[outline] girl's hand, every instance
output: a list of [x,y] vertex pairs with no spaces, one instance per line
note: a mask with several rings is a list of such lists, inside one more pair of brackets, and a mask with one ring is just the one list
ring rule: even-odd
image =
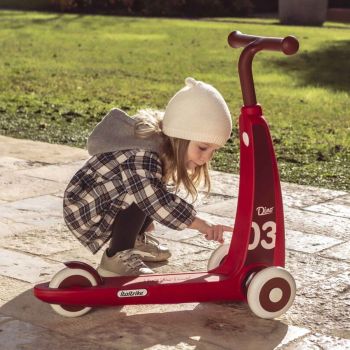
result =
[[189,227],[189,228],[198,230],[200,232],[204,235],[207,240],[213,240],[217,241],[221,243],[224,243],[223,233],[226,232],[231,232],[233,231],[233,227],[228,226],[220,224],[214,224],[209,221],[196,217],[192,223]]
[[233,228],[225,225],[217,224],[212,224],[211,226],[206,229],[206,233],[204,233],[206,239],[209,240],[213,240],[217,241],[222,244],[224,243],[224,239],[223,236],[224,232],[232,232],[233,230]]

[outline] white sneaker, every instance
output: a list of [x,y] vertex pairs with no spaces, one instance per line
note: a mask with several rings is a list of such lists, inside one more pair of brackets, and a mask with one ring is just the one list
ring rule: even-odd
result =
[[155,272],[146,266],[140,258],[140,256],[135,249],[129,249],[116,253],[113,257],[108,257],[106,251],[104,253],[102,257],[101,262],[97,270],[99,274],[103,277],[110,277],[127,275],[134,275],[151,274]]
[[135,243],[135,248],[143,261],[150,262],[159,262],[164,261],[170,258],[171,254],[168,248],[163,245],[161,245],[159,241],[153,237],[148,233],[143,234],[138,236]]

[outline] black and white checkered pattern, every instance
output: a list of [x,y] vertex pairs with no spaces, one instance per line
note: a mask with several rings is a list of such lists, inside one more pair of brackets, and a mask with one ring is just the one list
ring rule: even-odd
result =
[[167,191],[162,179],[162,169],[161,162],[157,153],[143,150],[128,150],[122,151],[98,154],[90,158],[85,164],[74,176],[70,182],[64,194],[63,212],[66,223],[68,227],[83,245],[87,246],[93,253],[97,252],[110,237],[112,224],[119,211],[126,208],[132,203],[136,203],[142,211],[156,221],[172,229],[181,230],[190,225],[196,214],[193,206],[174,194]]

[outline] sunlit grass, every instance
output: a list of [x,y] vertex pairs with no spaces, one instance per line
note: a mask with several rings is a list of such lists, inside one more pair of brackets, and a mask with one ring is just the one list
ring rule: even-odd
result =
[[[233,116],[236,136],[236,124],[242,100],[236,66],[240,51],[227,46],[227,35],[233,30],[259,35],[276,36],[296,35],[300,41],[300,50],[297,55],[288,57],[276,52],[257,53],[253,67],[257,97],[270,124],[283,181],[350,190],[350,104],[349,100],[350,76],[350,25],[327,22],[322,28],[279,25],[276,19],[240,19],[230,18],[191,20],[55,14],[2,11],[0,15],[0,77],[0,133],[8,135],[84,147],[87,136],[93,127],[111,107],[119,107],[131,114],[144,107],[164,109],[168,100],[184,83],[184,78],[190,76],[209,82],[218,88],[227,100]],[[238,141],[236,137],[215,158],[213,164],[216,169],[237,173],[238,155]]]

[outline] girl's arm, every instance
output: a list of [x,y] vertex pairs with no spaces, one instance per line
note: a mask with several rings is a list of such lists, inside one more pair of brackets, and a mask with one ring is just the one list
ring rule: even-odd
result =
[[163,225],[176,230],[182,230],[188,227],[196,217],[197,213],[192,204],[189,203],[175,194],[168,192],[162,181],[162,165],[158,155],[148,151],[140,150],[136,150],[134,155],[130,156],[122,165],[121,177],[126,194],[124,200],[127,204],[134,202],[149,217]]
[[178,196],[168,192],[162,182],[162,171],[160,159],[155,154],[144,151],[138,151],[134,156],[129,158],[125,165],[122,174],[123,183],[129,197],[127,202],[135,202],[143,212],[154,220],[170,228],[180,230],[187,228],[195,229],[204,234],[206,239],[213,240],[223,243],[223,233],[226,231],[233,231],[232,227],[219,224],[214,224],[197,216],[197,213],[193,206]]
[[208,221],[197,216],[196,216],[194,220],[192,222],[188,227],[188,228],[197,230],[203,234],[204,234],[206,239],[209,240],[213,240],[217,241],[221,243],[224,243],[223,234],[225,232],[231,232],[233,231],[233,227],[228,226],[220,224],[214,224],[209,221]]

